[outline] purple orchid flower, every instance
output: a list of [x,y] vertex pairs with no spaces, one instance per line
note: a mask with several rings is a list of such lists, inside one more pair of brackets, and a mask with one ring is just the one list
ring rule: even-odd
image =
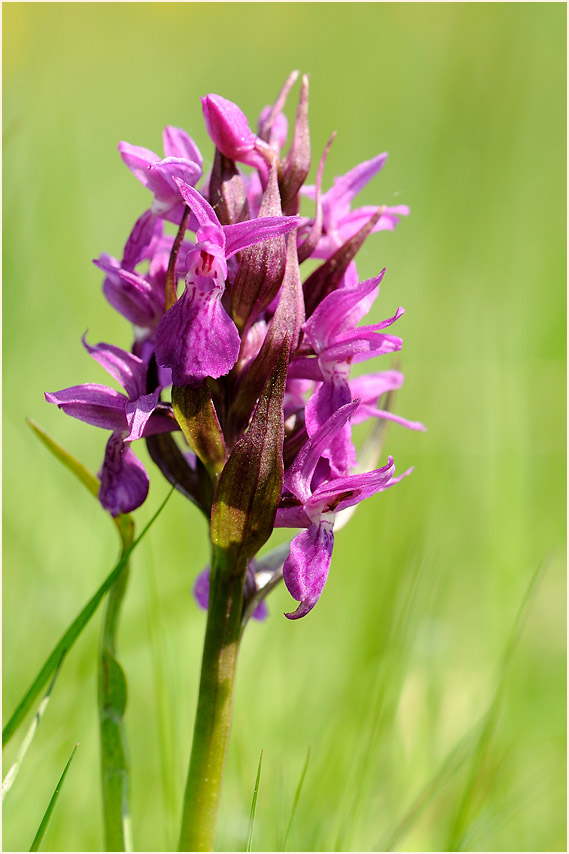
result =
[[[396,336],[384,334],[380,331],[391,325],[405,312],[401,306],[393,317],[379,323],[357,328],[357,323],[370,309],[379,292],[379,286],[385,270],[379,276],[365,281],[352,288],[345,287],[333,292],[326,297],[303,326],[305,338],[317,356],[317,360],[305,357],[298,360],[290,366],[292,375],[315,379],[318,383],[315,392],[308,401],[305,410],[307,434],[313,437],[335,411],[351,401],[352,395],[348,379],[351,364],[379,355],[400,350],[403,340]],[[355,464],[355,453],[351,440],[351,425],[347,420],[343,428],[339,431],[324,455],[329,461],[336,476],[346,475]]]
[[[140,350],[140,343],[153,338],[157,326],[165,311],[165,290],[166,276],[174,238],[157,235],[152,240],[152,249],[147,270],[144,274],[125,269],[118,260],[106,254],[102,254],[98,259],[94,259],[93,263],[106,274],[103,286],[103,291],[109,303],[121,314],[134,325],[135,340]],[[177,279],[185,274],[185,264],[183,259],[193,246],[189,241],[184,241],[181,246],[175,273]],[[135,350],[137,356],[141,354]]]
[[99,475],[101,482],[99,497],[102,505],[113,515],[129,512],[142,504],[148,492],[148,478],[144,468],[130,448],[130,443],[142,437],[178,429],[175,420],[157,409],[161,387],[150,394],[146,393],[147,365],[136,356],[111,345],[102,343],[93,347],[89,345],[83,336],[83,343],[89,354],[105,368],[125,389],[126,395],[100,384],[87,384],[75,386],[52,393],[45,393],[46,400],[55,404],[67,414],[92,425],[111,430],[112,434],[107,444],[103,465]]
[[392,457],[388,457],[387,465],[368,473],[351,475],[324,480],[315,485],[318,464],[336,436],[357,410],[360,400],[355,400],[338,409],[314,435],[303,446],[285,475],[283,487],[300,502],[300,506],[278,509],[276,524],[280,526],[301,526],[306,529],[292,540],[289,556],[284,563],[283,574],[287,589],[300,604],[294,612],[285,614],[290,619],[297,619],[306,615],[318,601],[327,579],[334,541],[333,527],[336,513],[351,506],[399,482],[410,470],[397,478],[393,477],[395,469]]
[[[309,80],[304,76],[286,155],[281,155],[288,129],[283,107],[299,72],[292,72],[272,106],[262,110],[256,135],[238,105],[213,93],[201,99],[206,128],[216,147],[211,174],[195,189],[202,175],[202,157],[186,132],[170,126],[163,131],[164,157],[121,141],[119,148],[122,160],[152,195],[150,207],[139,217],[126,242],[122,261],[103,254],[94,262],[104,273],[103,293],[114,308],[135,326],[131,354],[105,343],[86,349],[124,388],[124,393],[96,383],[77,386],[45,395],[67,414],[110,431],[101,472],[100,501],[114,515],[139,507],[148,492],[148,476],[132,450],[132,442],[145,436],[150,456],[171,484],[196,504],[209,520],[212,540],[225,562],[239,564],[246,592],[244,620],[270,590],[255,557],[275,526],[303,528],[293,539],[288,556],[278,554],[286,585],[299,604],[289,619],[301,618],[313,608],[327,580],[335,531],[361,500],[398,483],[391,456],[385,466],[364,474],[357,468],[351,426],[370,418],[390,420],[417,431],[425,427],[382,408],[382,396],[402,386],[403,375],[393,369],[349,379],[352,364],[399,350],[403,341],[388,330],[404,310],[379,323],[359,326],[377,297],[383,274],[359,283],[354,258],[370,232],[394,228],[409,207],[352,206],[357,195],[382,168],[388,155],[380,154],[338,177],[326,193],[321,192],[324,166],[333,135],[324,150],[313,187],[303,187],[312,161],[308,116]],[[313,218],[296,217],[302,192],[316,201]],[[208,596],[208,577],[202,572],[196,583],[196,597],[205,608]],[[325,260],[302,282],[300,267],[309,258]],[[167,434],[181,428],[189,452]],[[161,392],[172,385],[171,403],[160,401]],[[166,220],[177,227],[176,236],[164,233]],[[185,239],[186,231],[195,233],[195,242]],[[244,175],[236,164],[251,166]]]
[[126,270],[132,270],[141,258],[144,251],[154,236],[157,218],[162,218],[179,225],[185,208],[175,179],[180,179],[193,187],[202,176],[202,158],[197,146],[185,131],[168,125],[163,132],[164,159],[160,159],[155,153],[145,148],[120,141],[119,152],[124,162],[137,179],[154,194],[154,199],[150,209],[141,215],[135,224],[125,246],[122,265]]
[[[383,230],[394,230],[400,216],[410,214],[409,207],[404,205],[390,207],[384,206],[363,206],[351,211],[351,203],[357,194],[382,168],[387,158],[387,153],[382,153],[371,159],[360,164],[344,175],[334,179],[332,188],[323,194],[321,202],[323,222],[322,235],[316,247],[312,253],[312,257],[326,259],[330,258],[338,248],[355,235],[377,212],[381,210],[381,216],[373,228],[371,233]],[[343,285],[352,286],[357,283],[358,277],[355,262],[351,262],[343,278]],[[316,198],[316,187],[307,185],[301,192],[312,198]]]
[[[344,243],[353,236],[376,213],[381,210],[381,217],[374,227],[373,232],[384,230],[394,230],[400,216],[411,213],[407,205],[389,207],[385,206],[364,206],[351,211],[351,204],[354,198],[381,169],[387,158],[387,153],[382,153],[371,159],[360,164],[341,177],[335,178],[331,189],[322,195],[323,223],[323,235],[314,252],[313,257],[328,258]],[[314,197],[316,192],[315,186],[308,186],[303,189],[304,194]]]
[[147,275],[143,276],[122,267],[119,261],[111,256],[103,254],[92,262],[106,274],[103,286],[103,291],[109,303],[139,330],[137,338],[146,337],[157,325],[165,310],[164,291],[168,257],[163,255],[153,258]]
[[274,149],[251,131],[246,116],[236,104],[218,95],[211,94],[201,99],[206,128],[210,137],[220,152],[230,159],[252,166],[258,170],[264,185],[268,179],[270,164],[275,156]]
[[174,385],[197,385],[206,377],[218,378],[227,374],[237,361],[241,343],[239,332],[221,302],[227,277],[227,260],[243,249],[274,236],[288,233],[302,221],[299,217],[263,217],[234,224],[222,226],[210,204],[196,191],[181,180],[177,180],[182,197],[195,216],[198,223],[196,246],[188,253],[186,261],[187,271],[185,291],[160,321],[156,335],[156,358],[159,365],[171,367]]

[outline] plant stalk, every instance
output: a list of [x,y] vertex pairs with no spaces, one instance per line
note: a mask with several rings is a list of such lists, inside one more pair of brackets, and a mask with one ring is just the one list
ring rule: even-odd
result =
[[[129,800],[130,789],[129,766],[123,718],[127,700],[127,688],[125,675],[116,657],[116,644],[121,607],[129,576],[129,565],[127,561],[107,594],[100,644],[98,678],[98,698],[101,762],[101,776],[105,845],[107,851],[132,851]],[[131,520],[122,518],[119,528],[123,545],[122,556],[126,554],[132,543],[134,535],[134,527]]]
[[212,559],[208,613],[202,662],[198,701],[188,776],[184,797],[179,847],[178,851],[213,851],[220,794],[231,723],[236,664],[239,645],[243,599],[243,590],[246,568],[222,566],[219,557]]

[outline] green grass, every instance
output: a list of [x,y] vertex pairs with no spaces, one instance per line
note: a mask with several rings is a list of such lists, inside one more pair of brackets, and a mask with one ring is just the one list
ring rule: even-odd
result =
[[[122,164],[115,148],[120,138],[159,151],[162,126],[176,124],[192,134],[211,165],[198,97],[212,91],[237,101],[252,121],[294,67],[311,73],[311,133],[315,163],[332,130],[339,131],[326,165],[324,183],[384,149],[391,153],[383,172],[361,194],[362,203],[410,204],[413,213],[397,230],[370,237],[359,256],[361,279],[388,268],[371,321],[389,316],[400,303],[408,310],[400,326],[405,383],[396,410],[429,426],[424,436],[391,425],[385,445],[400,471],[414,464],[412,478],[364,503],[337,539],[330,578],[318,607],[305,619],[292,624],[282,616],[292,603],[284,588],[270,595],[271,619],[246,631],[238,670],[233,729],[217,836],[220,850],[244,849],[248,831],[252,782],[263,749],[263,771],[253,836],[254,850],[278,850],[283,842],[309,746],[310,760],[287,841],[287,850],[444,850],[451,842],[466,850],[565,850],[565,103],[565,6],[561,4],[134,4],[8,4],[4,6],[4,521],[4,722],[8,719],[45,658],[116,560],[116,542],[104,513],[36,439],[23,420],[30,415],[93,472],[101,465],[105,436],[43,403],[43,391],[107,378],[82,349],[80,335],[129,347],[131,330],[101,297],[102,276],[90,262],[102,252],[117,254],[148,197]],[[192,580],[208,561],[205,526],[197,510],[176,493],[133,556],[117,649],[130,688],[125,720],[132,778],[132,821],[135,850],[171,850],[175,844],[189,752],[205,619],[191,599]],[[42,850],[101,850],[102,834],[96,697],[97,615],[67,656],[33,742],[4,806],[4,850],[27,849],[73,744],[81,742]],[[506,671],[500,669],[517,614],[534,573],[543,566]],[[169,490],[142,450],[152,478],[149,503],[136,514],[139,532]],[[5,751],[5,772],[13,764],[30,718]],[[500,699],[481,753],[481,727],[499,689]]]

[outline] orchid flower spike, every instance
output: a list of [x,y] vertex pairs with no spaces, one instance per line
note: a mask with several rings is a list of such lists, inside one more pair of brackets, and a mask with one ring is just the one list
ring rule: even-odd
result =
[[[386,164],[385,152],[359,164],[326,187],[324,165],[334,134],[320,149],[314,187],[306,185],[313,148],[309,125],[309,79],[292,71],[273,104],[262,111],[256,134],[239,105],[217,94],[207,94],[201,102],[206,129],[215,147],[208,157],[213,167],[202,182],[202,157],[194,141],[181,129],[168,125],[163,134],[164,156],[125,142],[118,144],[122,161],[151,194],[148,206],[129,231],[122,258],[101,253],[94,263],[103,273],[103,292],[109,303],[131,326],[131,352],[106,343],[84,346],[123,389],[88,383],[46,394],[46,399],[71,416],[110,432],[100,473],[100,502],[113,516],[141,506],[148,492],[149,478],[131,446],[143,437],[152,459],[167,480],[196,505],[208,521],[212,550],[212,576],[201,574],[194,593],[204,608],[222,573],[233,573],[243,593],[241,620],[267,615],[263,598],[280,572],[297,606],[285,616],[295,620],[310,613],[322,593],[330,569],[336,514],[398,483],[411,469],[396,477],[393,457],[370,472],[358,469],[351,426],[370,420],[393,421],[418,432],[424,425],[392,413],[392,393],[403,385],[403,375],[391,365],[351,378],[352,366],[401,351],[403,340],[389,329],[405,312],[395,303],[387,320],[363,324],[378,295],[385,271],[359,282],[355,258],[370,233],[393,230],[408,206],[355,205],[357,195]],[[276,527],[296,528],[288,553],[272,568],[266,590],[256,573],[266,558],[257,555]],[[286,102],[298,79],[298,97],[295,115],[285,116]],[[301,195],[315,199],[312,216],[298,216]],[[379,444],[375,454],[362,453],[371,468],[381,458]],[[313,270],[303,279],[301,271],[308,260]]]

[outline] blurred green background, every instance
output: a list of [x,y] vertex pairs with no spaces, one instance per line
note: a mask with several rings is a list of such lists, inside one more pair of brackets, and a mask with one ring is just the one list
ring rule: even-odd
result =
[[[388,270],[371,319],[378,321],[404,305],[402,364],[407,378],[395,409],[429,426],[425,435],[390,427],[386,445],[400,471],[414,464],[414,476],[362,505],[348,527],[338,534],[330,577],[318,608],[297,624],[283,618],[291,599],[283,588],[270,597],[271,619],[248,628],[242,651],[218,838],[222,850],[244,850],[259,751],[265,752],[252,848],[279,851],[308,748],[312,754],[287,847],[294,850],[566,850],[565,833],[565,55],[566,5],[550,3],[467,4],[299,3],[62,4],[4,3],[4,721],[12,711],[48,652],[115,562],[117,545],[111,524],[90,496],[45,451],[23,421],[30,415],[95,472],[101,463],[106,436],[43,403],[43,391],[107,379],[79,344],[81,335],[130,347],[130,329],[101,296],[102,275],[90,262],[102,252],[119,255],[134,220],[148,205],[148,195],[121,163],[116,147],[121,139],[159,151],[164,124],[182,126],[197,140],[208,168],[212,158],[198,97],[212,91],[238,102],[253,124],[293,67],[310,73],[312,157],[316,162],[332,130],[339,131],[326,166],[325,183],[384,149],[391,154],[384,170],[360,195],[361,203],[410,204],[413,214],[396,231],[372,236],[359,255],[360,279]],[[174,847],[190,743],[205,618],[191,599],[192,580],[207,562],[205,527],[194,508],[176,494],[137,552],[124,611],[119,650],[131,693],[126,717],[132,765],[135,849],[162,850]],[[74,742],[80,744],[44,847],[64,851],[101,849],[95,666],[100,619],[97,615],[66,661],[36,739],[4,807],[4,850],[27,850]],[[152,478],[149,501],[137,514],[140,529],[167,493],[167,486],[140,447]],[[538,568],[542,569],[512,644],[504,657],[525,592]],[[8,768],[25,728],[5,751]]]

